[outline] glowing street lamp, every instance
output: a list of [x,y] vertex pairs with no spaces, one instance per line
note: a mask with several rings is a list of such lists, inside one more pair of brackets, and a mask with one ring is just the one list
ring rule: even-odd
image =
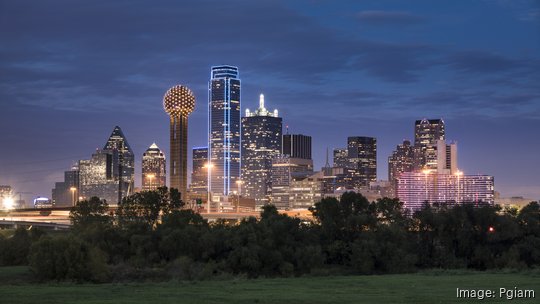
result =
[[3,204],[5,208],[5,209],[9,210],[14,208],[14,199],[11,197],[7,197],[3,199]]
[[207,213],[210,213],[210,207],[211,195],[210,191],[211,187],[211,169],[214,165],[210,162],[209,162],[203,166],[205,167],[203,168],[207,168],[208,172],[207,185]]
[[70,189],[72,197],[72,206],[75,206],[75,201],[76,203],[75,199],[76,195],[75,197],[75,191],[76,193],[77,189],[76,187],[70,187]]

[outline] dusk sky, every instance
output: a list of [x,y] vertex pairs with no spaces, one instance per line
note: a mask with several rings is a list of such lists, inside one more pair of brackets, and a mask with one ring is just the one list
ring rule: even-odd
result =
[[206,145],[208,85],[211,66],[225,64],[238,66],[242,82],[241,110],[257,108],[258,94],[265,93],[267,109],[278,109],[291,133],[312,135],[315,166],[318,170],[325,162],[326,148],[345,147],[348,136],[373,136],[378,140],[378,179],[387,179],[387,158],[403,139],[413,140],[414,120],[424,118],[444,118],[448,139],[458,142],[458,167],[467,174],[487,174],[495,176],[495,190],[505,197],[518,195],[540,200],[540,2],[519,0],[419,1],[199,1],[14,1],[0,0],[0,184],[12,185],[15,192],[30,192],[22,196],[28,201],[38,195],[50,197],[54,182],[63,180],[63,172],[79,159],[88,159],[96,148],[102,148],[116,124],[121,127],[136,155],[136,186],[140,186],[141,154],[155,141],[169,157],[169,120],[162,106],[163,95],[172,85],[183,84],[192,89],[196,98],[196,109],[189,119],[189,147]]

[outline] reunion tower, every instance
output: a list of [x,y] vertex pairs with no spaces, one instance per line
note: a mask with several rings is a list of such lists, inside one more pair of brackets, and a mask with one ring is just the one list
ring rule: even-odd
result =
[[178,85],[169,89],[166,93],[163,99],[164,109],[170,117],[170,177],[170,187],[178,189],[181,194],[181,199],[186,200],[187,182],[187,149],[188,127],[188,116],[193,112],[195,104],[195,98],[191,90],[184,86]]

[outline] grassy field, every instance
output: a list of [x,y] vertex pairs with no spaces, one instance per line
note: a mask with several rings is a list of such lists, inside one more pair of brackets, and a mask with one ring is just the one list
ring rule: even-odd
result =
[[[534,289],[536,294],[536,299],[513,299],[512,303],[539,303],[540,295],[540,273],[489,273],[467,272],[433,272],[399,275],[321,277],[246,280],[240,279],[189,282],[109,284],[94,285],[90,284],[51,283],[47,284],[28,284],[29,274],[25,267],[0,267],[0,303],[41,303],[160,303],[329,303],[471,303],[475,302],[496,303],[508,303],[507,299],[498,297],[498,288],[503,287],[507,288]],[[469,289],[489,289],[497,291],[496,299],[475,300],[455,298],[457,287]]]

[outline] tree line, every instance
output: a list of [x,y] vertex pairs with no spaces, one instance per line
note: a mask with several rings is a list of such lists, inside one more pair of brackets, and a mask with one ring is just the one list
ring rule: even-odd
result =
[[0,236],[0,265],[29,265],[38,280],[63,280],[100,282],[137,280],[204,279],[218,276],[273,277],[336,274],[378,274],[412,272],[430,268],[483,270],[501,268],[525,269],[540,266],[540,205],[536,202],[532,202],[520,210],[490,206],[475,207],[472,203],[451,207],[427,204],[414,214],[408,214],[399,200],[386,198],[370,202],[360,194],[348,191],[339,198],[324,198],[312,207],[313,221],[308,221],[280,214],[273,205],[264,206],[259,219],[250,217],[233,224],[222,220],[210,224],[197,213],[185,208],[176,189],[159,188],[155,191],[146,191],[124,198],[114,215],[108,213],[107,203],[95,197],[78,203],[71,212],[72,229],[65,233],[47,233],[34,229],[19,229],[9,238]]

